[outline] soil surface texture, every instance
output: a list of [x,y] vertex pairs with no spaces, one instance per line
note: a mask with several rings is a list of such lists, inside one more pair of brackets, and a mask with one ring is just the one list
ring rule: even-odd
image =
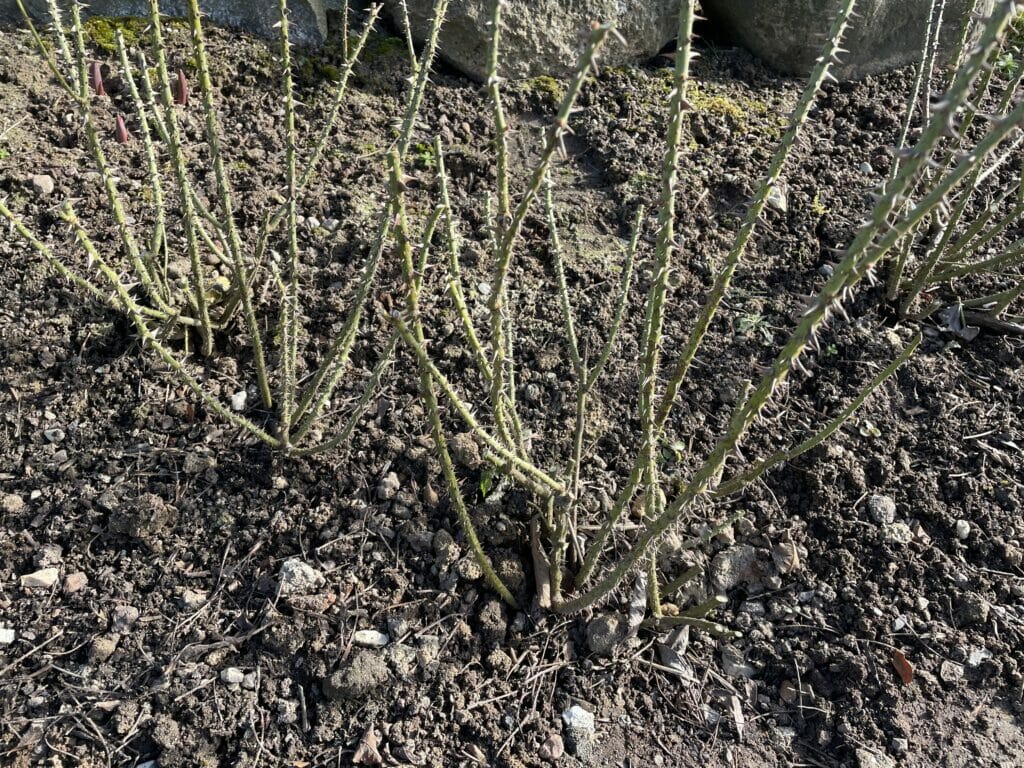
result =
[[[511,611],[483,583],[446,497],[411,357],[401,351],[349,446],[307,459],[281,458],[210,414],[139,341],[126,319],[73,289],[6,225],[0,238],[0,766],[508,766],[967,767],[1024,765],[1024,610],[1023,341],[985,330],[969,343],[928,322],[896,324],[879,287],[864,286],[824,336],[808,375],[794,375],[742,449],[747,460],[799,442],[844,406],[921,329],[926,338],[919,352],[825,445],[774,471],[733,499],[702,505],[681,532],[699,533],[737,513],[740,519],[694,556],[729,599],[715,618],[742,635],[729,641],[694,631],[674,659],[650,632],[602,649],[596,614],[557,618],[534,606],[528,525],[530,498],[490,482],[468,456],[458,468],[485,547],[524,607]],[[903,71],[824,89],[785,171],[785,202],[769,209],[669,424],[664,471],[685,476],[720,434],[742,382],[768,361],[866,213],[890,160],[913,73]],[[555,164],[556,200],[582,345],[599,350],[612,316],[626,241],[638,205],[656,205],[670,78],[662,58],[642,68],[607,70],[585,88],[565,156]],[[694,69],[694,109],[683,143],[676,260],[666,321],[667,359],[683,342],[803,84],[772,74],[742,51],[704,43]],[[302,198],[304,373],[338,333],[386,196],[385,162],[409,74],[403,41],[383,30],[371,39],[320,173]],[[22,30],[0,29],[0,195],[60,256],[85,269],[85,259],[56,213],[67,199],[101,245],[117,243],[78,120]],[[442,136],[462,236],[465,285],[473,313],[481,312],[490,272],[484,244],[485,193],[494,188],[493,121],[482,87],[437,67],[408,162],[413,215],[421,223],[436,182],[432,137]],[[565,347],[543,210],[529,216],[511,278],[522,408],[543,466],[563,465],[572,442],[572,368]],[[272,47],[237,33],[210,29],[208,45],[241,227],[251,233],[281,191],[285,148]],[[594,395],[587,472],[594,519],[637,448],[636,385],[643,303],[649,283],[656,220],[647,216],[623,336]],[[96,105],[110,161],[140,223],[148,214],[144,153],[132,118],[126,145],[113,141],[116,114],[130,115],[115,55],[92,43],[110,98]],[[432,352],[466,398],[484,395],[445,289],[439,256],[426,275],[423,303]],[[507,85],[514,194],[523,189],[561,85],[542,80]],[[389,339],[388,313],[403,296],[399,265],[391,257],[379,274],[337,407],[355,399]],[[323,53],[297,55],[301,133],[313,137],[329,104],[339,49],[337,34]],[[229,332],[210,361],[190,358],[189,368],[226,402],[253,382],[244,339]],[[203,172],[202,112],[197,100],[181,114],[201,191],[212,191],[212,172]],[[171,67],[188,69],[185,31],[171,26]],[[600,608],[601,615],[628,613],[629,586]],[[325,438],[344,420],[343,412],[324,419]]]

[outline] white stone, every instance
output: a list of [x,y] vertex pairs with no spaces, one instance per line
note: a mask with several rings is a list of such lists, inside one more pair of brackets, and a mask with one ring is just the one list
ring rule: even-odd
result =
[[374,630],[360,630],[354,633],[353,640],[354,644],[360,647],[369,648],[381,648],[386,646],[391,641],[387,634]]
[[245,677],[244,673],[238,667],[230,667],[223,669],[220,673],[220,678],[223,683],[230,685],[240,685],[243,681]]
[[562,713],[563,720],[569,729],[576,732],[589,733],[593,733],[595,729],[595,720],[594,715],[585,709],[577,705],[573,705]]
[[304,595],[313,593],[320,589],[326,582],[325,576],[316,569],[298,558],[291,558],[282,564],[279,577],[279,592],[280,596]]
[[971,524],[966,520],[960,519],[956,521],[956,538],[963,541],[969,537],[971,530]]
[[231,409],[239,413],[245,409],[248,397],[247,391],[243,389],[233,394],[231,398]]
[[30,589],[37,588],[49,588],[53,586],[59,577],[59,572],[57,568],[49,567],[21,576],[20,581],[22,587]]
[[14,642],[16,635],[15,630],[10,628],[0,628],[0,645],[9,645]]

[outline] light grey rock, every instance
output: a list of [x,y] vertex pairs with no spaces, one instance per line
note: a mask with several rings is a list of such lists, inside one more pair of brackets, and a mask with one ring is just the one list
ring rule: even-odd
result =
[[[825,35],[830,28],[838,10],[838,0],[702,0],[702,8],[713,24],[732,36],[772,67],[787,74],[804,75],[809,73],[822,49]],[[859,0],[856,10],[860,17],[852,20],[842,46],[848,51],[833,72],[840,79],[858,79],[915,62],[918,58],[928,24],[931,0]],[[939,56],[940,64],[948,61],[954,50],[963,24],[973,4],[972,0],[947,0],[940,39]],[[995,0],[978,0],[978,12],[987,15],[991,12]]]
[[585,764],[589,763],[594,754],[596,742],[595,716],[585,709],[577,705],[573,705],[561,714],[566,727],[566,733],[568,745],[578,759]]
[[116,634],[107,634],[95,638],[90,645],[89,652],[89,659],[94,663],[103,663],[110,659],[116,650],[120,640],[120,635]]
[[0,511],[12,515],[21,513],[25,508],[26,505],[24,500],[19,494],[9,493],[0,497]]
[[[592,22],[613,22],[626,44],[610,37],[601,53],[600,62],[608,67],[648,60],[676,37],[679,0],[575,0],[569,4],[561,0],[506,0],[503,13],[500,75],[505,78],[520,79],[546,75],[565,77],[573,71]],[[440,37],[439,48],[443,58],[470,77],[481,80],[485,77],[491,35],[488,24],[494,0],[452,0]],[[434,0],[406,0],[414,36],[421,41],[430,29]],[[401,0],[385,0],[385,5],[396,25],[401,26]]]
[[245,675],[242,670],[236,667],[229,667],[222,670],[219,675],[222,682],[228,685],[239,685],[243,682]]
[[756,674],[757,670],[752,665],[748,663],[742,651],[730,644],[725,644],[722,649],[722,667],[723,671],[727,676],[734,677],[753,678]]
[[346,664],[323,681],[322,688],[324,695],[331,700],[352,700],[359,701],[382,692],[384,684],[389,680],[390,672],[384,659],[374,651],[362,650],[350,657]]
[[38,196],[43,197],[49,196],[53,193],[55,186],[53,178],[45,174],[37,174],[30,177],[30,184],[33,190]]
[[[266,38],[277,38],[278,4],[269,0],[250,2],[246,0],[200,0],[200,9],[205,15],[205,22],[238,29]],[[292,41],[300,45],[321,45],[327,34],[326,14],[323,0],[289,0],[289,28]],[[87,16],[123,17],[127,16],[148,17],[148,0],[91,0],[83,13]],[[19,23],[23,20],[16,0],[0,0],[0,23]],[[183,18],[187,15],[187,0],[160,0],[160,11],[168,17]],[[25,0],[26,9],[34,19],[48,20],[47,0]],[[68,20],[68,0],[58,0]]]
[[542,745],[538,751],[538,757],[548,762],[557,763],[564,754],[565,750],[564,744],[562,738],[557,734],[551,734],[548,738]]
[[956,521],[956,536],[958,540],[963,541],[967,539],[970,535],[971,529],[971,524],[966,520],[960,519]]
[[353,636],[353,643],[357,646],[365,648],[381,648],[386,646],[391,641],[387,634],[374,630],[370,629],[356,631]]
[[242,389],[233,394],[230,401],[232,410],[236,412],[240,412],[245,410],[248,398],[248,394],[246,390]]
[[15,630],[10,628],[0,628],[0,645],[9,645],[15,642],[16,636]]
[[750,545],[740,545],[732,547],[717,554],[712,561],[710,568],[710,577],[711,583],[717,593],[722,594],[745,582],[749,584],[756,582],[761,574],[758,565],[758,551]]
[[394,499],[400,489],[400,480],[395,472],[390,472],[380,479],[377,489],[377,497],[382,500],[389,500]]
[[895,768],[896,764],[894,760],[887,755],[881,752],[877,752],[866,748],[857,748],[855,752],[858,768]]
[[42,568],[59,566],[62,562],[62,546],[53,543],[42,545],[34,555],[33,560],[36,566]]
[[883,537],[886,542],[897,545],[906,545],[913,541],[913,533],[907,524],[900,522],[894,522],[883,525]]
[[114,633],[121,634],[127,633],[138,620],[141,614],[139,609],[133,606],[127,605],[116,605],[111,612],[111,629]]
[[22,587],[28,589],[43,589],[52,587],[59,577],[59,572],[57,568],[52,567],[48,567],[20,576],[20,582]]
[[296,595],[306,595],[314,593],[325,585],[326,580],[322,573],[298,558],[291,558],[282,564],[279,576],[279,595],[286,597]]
[[879,524],[890,524],[895,521],[897,508],[894,500],[890,497],[882,495],[873,495],[868,498],[867,505],[868,511],[873,521]]

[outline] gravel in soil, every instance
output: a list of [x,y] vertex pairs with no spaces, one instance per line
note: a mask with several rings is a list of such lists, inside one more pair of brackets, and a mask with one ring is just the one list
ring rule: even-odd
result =
[[[124,319],[83,299],[5,229],[0,258],[0,765],[160,765],[462,765],[1013,766],[1024,752],[1021,729],[1024,601],[1020,460],[1024,343],[985,332],[968,345],[926,327],[926,347],[827,445],[685,523],[690,532],[743,512],[708,548],[709,580],[730,596],[718,619],[744,634],[726,643],[695,632],[674,658],[646,634],[609,645],[585,616],[568,620],[505,607],[486,589],[448,510],[409,360],[401,359],[348,450],[304,460],[281,460],[211,417],[178,382],[138,345]],[[679,450],[666,471],[681,473],[711,443],[740,384],[784,337],[799,295],[813,289],[865,211],[868,191],[886,169],[910,76],[899,73],[826,89],[788,169],[785,204],[770,211],[670,426]],[[584,94],[567,160],[557,166],[559,210],[583,342],[596,349],[611,316],[622,242],[637,204],[655,199],[667,90],[665,71],[657,64],[606,72]],[[680,202],[681,247],[665,334],[668,349],[683,337],[801,86],[768,73],[741,51],[708,47],[697,66],[696,114],[685,145]],[[384,195],[383,159],[407,72],[395,41],[380,35],[358,77],[324,169],[302,200],[308,368],[336,330]],[[68,260],[81,258],[54,212],[68,198],[103,243],[114,243],[78,125],[20,31],[0,29],[0,193]],[[209,45],[242,226],[252,228],[280,185],[279,105],[267,46],[235,33],[211,29]],[[867,290],[850,307],[853,321],[832,327],[811,377],[795,377],[745,449],[749,456],[793,442],[851,398],[910,333],[878,310],[878,293]],[[527,222],[524,252],[513,273],[524,414],[555,462],[571,441],[570,381],[540,213]],[[432,186],[431,136],[443,136],[467,246],[467,286],[486,282],[482,195],[493,181],[487,141],[492,123],[480,88],[442,69],[428,98],[410,172],[425,198]],[[631,324],[593,401],[594,510],[634,448],[633,391],[639,338]],[[511,587],[529,603],[530,565],[522,495],[498,488],[482,499],[480,468],[464,454],[461,470],[489,552]],[[553,101],[549,82],[509,88],[516,189],[520,188]],[[471,364],[436,275],[428,276],[425,305],[433,352],[454,373]],[[250,383],[240,339],[224,338],[221,357],[195,368],[226,401]],[[322,111],[331,62],[309,58],[300,69],[305,129],[312,134]],[[354,360],[353,393],[386,342],[387,326],[371,311]],[[109,153],[126,190],[141,191],[145,176],[138,145],[110,143]],[[385,311],[401,290],[395,264],[387,264],[374,300]],[[121,98],[114,61],[101,52],[113,101],[98,108],[111,123]],[[652,244],[646,238],[632,307],[642,303]],[[201,116],[184,117],[191,149],[201,161]],[[628,593],[602,609],[626,616]],[[480,385],[461,374],[457,384],[469,392]]]

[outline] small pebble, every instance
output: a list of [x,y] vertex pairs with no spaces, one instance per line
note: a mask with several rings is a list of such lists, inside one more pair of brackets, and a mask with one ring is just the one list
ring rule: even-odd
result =
[[81,572],[78,572],[66,575],[63,586],[65,593],[72,594],[79,592],[88,584],[88,579],[85,573]]
[[353,640],[354,644],[360,647],[369,648],[381,648],[386,646],[391,641],[388,635],[375,630],[360,630],[354,633]]
[[890,497],[882,495],[873,495],[868,498],[867,505],[868,511],[873,521],[879,524],[890,524],[894,522],[896,517],[896,502]]
[[966,520],[960,519],[956,521],[956,536],[958,540],[963,541],[969,537],[971,530],[970,523]]
[[50,429],[44,430],[44,436],[49,442],[57,444],[65,440],[66,434],[63,429],[56,427]]
[[562,738],[557,734],[551,734],[538,751],[538,756],[543,760],[550,762],[557,762],[564,754],[565,750]]
[[4,494],[0,502],[0,510],[7,514],[17,514],[23,511],[25,507],[25,503],[22,497],[16,494]]
[[220,678],[222,682],[228,685],[239,685],[244,681],[245,675],[238,667],[229,667],[224,669],[220,673]]
[[377,495],[380,500],[390,500],[395,498],[400,488],[400,482],[397,474],[393,472],[388,472],[380,481],[377,488]]
[[41,197],[49,196],[53,193],[55,186],[53,178],[45,174],[37,174],[30,177],[30,184],[34,192]]
[[62,562],[62,546],[55,544],[45,544],[35,554],[33,560],[35,565],[41,568],[59,566]]
[[860,173],[867,175],[873,174],[874,170],[872,166],[867,162],[862,162],[859,167]]
[[249,672],[244,675],[242,682],[242,687],[248,690],[256,690],[258,678],[256,672]]
[[243,389],[233,394],[231,398],[231,407],[233,411],[240,412],[244,410],[246,406],[248,396],[247,391]]
[[767,205],[781,213],[786,213],[788,210],[788,201],[786,191],[781,181],[773,185],[769,192],[767,199]]
[[112,611],[112,632],[124,634],[133,626],[140,616],[140,612],[138,608],[128,605],[118,605]]
[[909,544],[913,539],[913,534],[910,528],[905,523],[899,522],[895,522],[884,525],[883,535],[886,542],[902,545]]
[[296,558],[291,558],[282,564],[279,577],[279,594],[285,597],[293,595],[302,595],[311,594],[323,587],[327,579],[317,570],[303,561]]
[[8,628],[0,628],[0,645],[11,645],[15,640],[16,634],[14,629]]
[[115,634],[111,634],[95,638],[90,646],[89,655],[91,661],[101,663],[107,661],[115,652],[121,636]]
[[208,596],[207,592],[201,590],[187,589],[182,593],[181,602],[183,608],[192,611],[198,610],[202,605],[206,603]]
[[21,586],[28,589],[52,587],[57,581],[59,576],[59,572],[57,568],[50,567],[41,569],[32,573],[21,576],[20,579]]
[[898,757],[905,755],[909,749],[909,743],[907,739],[903,738],[894,738],[890,745],[890,750],[892,754]]

